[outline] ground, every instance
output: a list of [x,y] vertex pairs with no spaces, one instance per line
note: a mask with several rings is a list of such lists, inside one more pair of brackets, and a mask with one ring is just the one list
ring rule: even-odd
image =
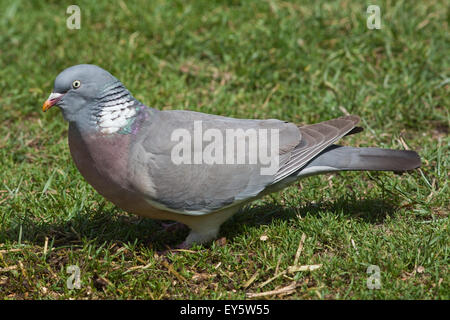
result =
[[[352,1],[187,1],[117,1],[77,1],[81,14],[81,29],[70,30],[66,27],[67,5],[57,1],[42,2],[0,1],[0,192],[0,299],[207,299],[449,299],[449,188],[448,183],[449,59],[448,1],[371,1],[380,8],[381,29],[368,29],[367,3]],[[66,67],[81,63],[94,63],[106,69],[121,80],[140,101],[158,109],[187,109],[240,118],[277,118],[301,124],[318,122],[349,113],[360,115],[365,132],[343,139],[342,144],[416,150],[424,161],[421,169],[408,174],[378,173],[343,173],[307,178],[282,191],[250,204],[222,227],[217,242],[174,253],[157,254],[168,246],[178,243],[186,236],[186,229],[169,234],[157,222],[127,214],[105,200],[80,176],[71,159],[67,144],[67,125],[56,107],[43,115],[40,108],[51,91],[56,75]],[[79,270],[79,288],[72,286]]]

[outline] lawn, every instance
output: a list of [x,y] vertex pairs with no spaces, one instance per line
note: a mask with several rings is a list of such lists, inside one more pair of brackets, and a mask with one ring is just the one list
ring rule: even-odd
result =
[[[312,1],[294,2],[270,0],[240,1],[77,1],[81,14],[81,29],[70,30],[66,25],[68,3],[36,1],[0,0],[0,250],[0,299],[426,299],[449,299],[449,187],[448,183],[449,131],[450,42],[447,1]],[[67,125],[56,107],[43,115],[40,108],[52,89],[55,76],[66,67],[81,63],[97,64],[119,78],[142,103],[160,109],[186,109],[239,118],[276,118],[302,124],[318,122],[349,113],[361,116],[364,132],[340,140],[345,145],[417,150],[422,159],[422,168],[408,174],[349,172],[307,178],[278,193],[254,201],[222,226],[218,240],[212,244],[164,254],[160,251],[183,240],[188,231],[165,232],[159,222],[130,215],[103,199],[82,177],[73,164],[67,144]],[[367,28],[367,5],[378,5],[381,10],[381,29]],[[80,286],[69,289],[74,274],[70,266],[79,268]]]

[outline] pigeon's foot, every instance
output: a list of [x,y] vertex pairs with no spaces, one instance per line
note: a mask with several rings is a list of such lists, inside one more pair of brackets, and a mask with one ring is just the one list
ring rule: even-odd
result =
[[165,255],[170,252],[175,253],[179,250],[185,250],[189,249],[195,244],[204,244],[208,243],[216,238],[219,230],[218,228],[215,232],[208,232],[208,234],[204,234],[198,233],[194,231],[191,231],[188,236],[184,241],[177,245],[172,247],[166,247],[169,249],[159,252],[157,253],[161,255]]
[[[200,236],[198,234],[194,235],[192,235],[192,230],[191,232],[185,240],[177,245],[173,246],[167,246],[166,244],[167,249],[162,251],[157,251],[158,255],[167,255],[168,253],[175,254],[178,252],[176,251],[181,251],[189,249],[195,244],[203,244],[208,242],[214,239],[217,235],[212,235],[208,237]],[[205,239],[204,242],[201,242],[201,239]],[[188,237],[191,236],[190,238]]]
[[184,230],[187,229],[187,226],[183,224],[178,222],[170,223],[165,223],[161,222],[160,224],[164,231],[172,233],[180,230]]

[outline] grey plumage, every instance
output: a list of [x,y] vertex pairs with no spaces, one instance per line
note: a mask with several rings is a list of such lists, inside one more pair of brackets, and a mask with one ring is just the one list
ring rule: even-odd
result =
[[[316,173],[321,172],[321,167],[325,172],[340,171],[391,171],[398,172],[412,170],[420,166],[420,159],[416,152],[407,150],[395,150],[375,148],[360,148],[332,145],[326,149],[320,154],[309,162],[301,171],[304,173],[310,170]],[[325,168],[330,168],[329,171]]]
[[171,152],[176,142],[171,141],[170,134],[161,134],[161,132],[172,132],[177,129],[182,128],[193,134],[194,121],[202,120],[203,130],[214,128],[225,134],[225,129],[250,128],[280,129],[280,148],[287,151],[281,155],[281,163],[286,163],[290,150],[294,149],[300,139],[298,128],[292,124],[277,120],[241,120],[187,111],[158,111],[153,109],[148,119],[130,152],[132,160],[139,158],[139,163],[136,163],[138,179],[152,181],[156,188],[149,192],[148,187],[141,188],[137,187],[142,193],[170,209],[182,213],[196,215],[210,213],[233,203],[255,196],[267,186],[273,182],[273,176],[260,175],[261,164],[235,164],[231,165],[213,164],[206,164],[176,165],[170,160]]
[[[247,203],[268,193],[278,191],[296,180],[310,175],[328,172],[351,170],[379,170],[404,171],[420,167],[420,160],[416,152],[368,148],[353,148],[334,145],[337,141],[346,135],[358,133],[363,129],[356,126],[359,121],[358,116],[346,116],[312,125],[302,126],[274,119],[266,120],[236,119],[190,111],[161,111],[147,107],[133,97],[121,82],[101,68],[90,65],[79,65],[64,70],[56,79],[53,93],[44,105],[44,111],[56,104],[62,109],[64,118],[69,122],[69,144],[72,157],[80,172],[93,187],[106,198],[127,211],[151,218],[174,220],[188,225],[192,230],[183,246],[210,241],[217,235],[220,225]],[[202,130],[225,136],[229,130],[268,132],[274,129],[277,133],[277,170],[270,174],[261,174],[262,162],[224,163],[217,160],[212,162],[202,161],[195,163],[174,163],[172,153],[177,144],[172,135],[178,129],[190,135],[195,135],[199,122]],[[202,141],[199,150],[194,143],[189,142],[189,154],[182,154],[195,159],[208,145],[209,141]],[[245,147],[245,159],[253,159],[255,150]],[[250,135],[231,139],[250,141],[254,137]],[[274,147],[274,141],[269,140],[266,145]]]

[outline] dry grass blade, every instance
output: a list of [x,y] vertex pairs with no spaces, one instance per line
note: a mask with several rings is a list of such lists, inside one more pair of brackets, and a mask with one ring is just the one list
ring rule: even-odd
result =
[[287,273],[286,270],[279,273],[276,273],[276,275],[262,283],[262,284],[259,285],[260,288],[264,287],[266,285],[279,277],[286,274]]
[[261,108],[264,109],[266,107],[270,100],[273,94],[278,90],[280,85],[278,84],[276,84],[272,90],[270,92],[264,102]]
[[48,250],[48,237],[45,237],[44,250],[43,248],[44,255],[46,255]]
[[9,266],[4,268],[0,268],[0,272],[6,272],[14,270],[17,270],[17,265],[11,265],[13,266]]
[[17,252],[22,251],[22,249],[16,248],[14,249],[6,249],[0,250],[0,254],[5,253],[13,252]]
[[298,263],[299,258],[301,253],[303,249],[304,244],[306,237],[306,236],[303,232],[301,239],[299,243],[299,246],[296,253],[294,261],[294,265],[295,267]]
[[244,290],[245,289],[251,285],[256,279],[258,276],[259,272],[257,270],[252,277],[243,285]]
[[318,269],[323,265],[321,264],[316,264],[314,265],[306,265],[296,266],[292,266],[288,268],[288,272],[291,273],[299,272],[304,271],[313,271]]
[[196,251],[187,249],[171,249],[170,252],[182,252],[193,253],[197,253],[200,251]]
[[179,281],[184,282],[187,280],[182,276],[175,270],[174,269],[172,265],[167,262],[168,261],[163,260],[162,263],[168,270],[171,273],[176,277]]
[[150,263],[144,266],[135,266],[130,268],[122,274],[125,274],[135,270],[144,270],[152,266],[153,264],[154,263]]
[[357,248],[354,240],[352,238],[351,240],[351,244],[355,251],[358,256],[359,254],[358,248]]
[[289,294],[295,292],[295,289],[301,284],[298,282],[294,282],[289,285],[285,287],[279,289],[258,293],[248,293],[246,294],[248,298],[255,298],[268,296],[282,294]]

